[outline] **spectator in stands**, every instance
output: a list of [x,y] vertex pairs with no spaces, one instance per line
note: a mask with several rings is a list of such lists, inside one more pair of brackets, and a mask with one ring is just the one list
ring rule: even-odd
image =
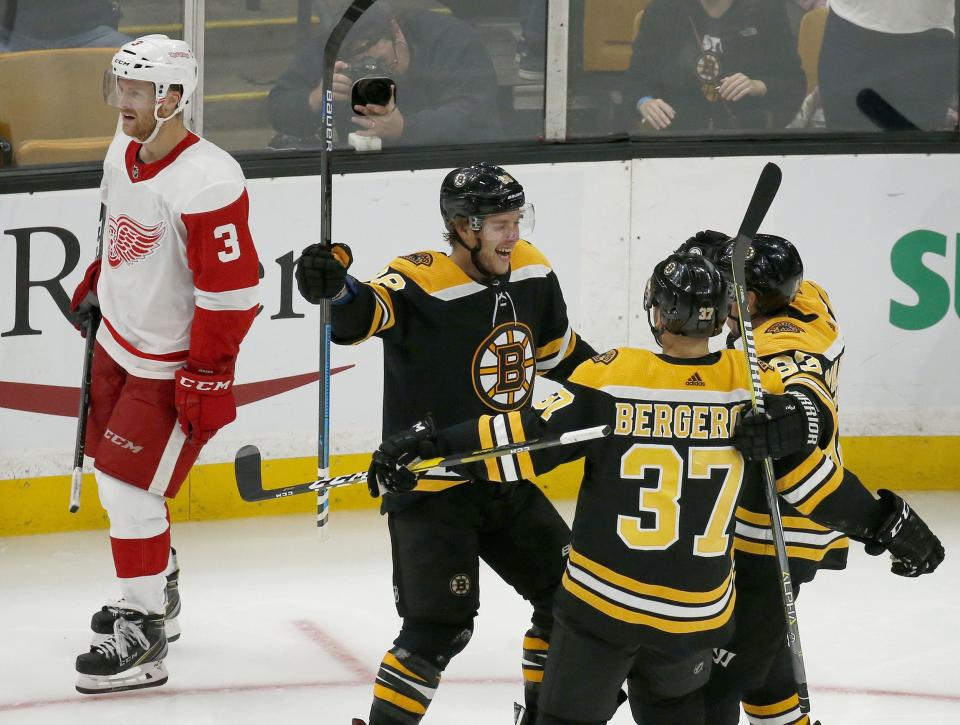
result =
[[42,49],[82,47],[119,47],[131,39],[117,30],[120,13],[117,4],[111,0],[72,0],[68,3],[61,0],[0,0],[0,52],[11,52]]
[[954,0],[831,0],[819,61],[819,85],[827,130],[833,131],[861,131],[876,130],[876,126],[858,109],[856,99],[862,89],[871,89],[921,129],[941,129],[947,125],[948,109],[957,87],[957,47]]
[[[333,80],[334,114],[341,144],[351,129],[363,136],[378,136],[386,146],[472,143],[495,140],[501,135],[497,107],[497,79],[493,63],[477,31],[461,20],[435,12],[416,10],[398,14],[380,0],[357,21],[341,48],[341,58],[336,64]],[[301,145],[309,139],[316,143],[316,133],[321,123],[323,42],[316,38],[298,52],[291,67],[285,71],[269,94],[268,110],[272,126],[288,138],[274,141],[273,146]],[[378,64],[384,74],[397,81],[393,99],[385,106],[350,107],[351,87],[364,65]]]
[[783,3],[769,0],[652,0],[646,9],[634,45],[628,79],[628,104],[636,109],[642,128],[659,131],[706,131],[726,129],[783,128],[796,112],[804,97],[805,81]]

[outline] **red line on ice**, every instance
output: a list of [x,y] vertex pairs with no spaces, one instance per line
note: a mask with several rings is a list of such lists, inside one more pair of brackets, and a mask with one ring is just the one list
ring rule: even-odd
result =
[[[66,697],[7,703],[0,703],[0,713],[23,711],[31,709],[47,707],[102,704],[107,700],[130,700],[164,699],[181,696],[195,696],[258,692],[277,690],[326,689],[364,686],[372,686],[372,677],[364,673],[363,678],[353,680],[247,684],[188,688],[164,687],[101,695],[74,695]],[[916,699],[960,703],[960,694],[928,693],[881,689],[815,685],[810,688],[815,697],[817,691],[845,695],[852,695]],[[518,676],[497,678],[444,678],[444,683],[463,685],[522,685],[522,679]]]

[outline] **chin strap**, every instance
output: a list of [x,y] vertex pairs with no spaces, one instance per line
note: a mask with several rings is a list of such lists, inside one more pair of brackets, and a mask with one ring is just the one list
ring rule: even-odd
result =
[[468,246],[463,240],[457,232],[455,241],[468,251],[470,253],[471,261],[477,269],[485,278],[481,282],[489,283],[497,277],[489,272],[481,263],[478,257],[480,249],[480,245],[473,247]]
[[178,104],[178,106],[172,114],[166,118],[160,118],[157,114],[159,108],[162,102],[156,105],[154,109],[154,117],[156,121],[156,124],[153,130],[146,140],[139,142],[144,146],[155,140],[163,124],[175,117],[183,111],[185,107],[183,104]]

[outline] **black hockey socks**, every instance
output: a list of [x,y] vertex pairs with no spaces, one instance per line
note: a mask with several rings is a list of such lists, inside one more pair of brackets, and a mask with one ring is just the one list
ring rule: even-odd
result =
[[379,669],[374,686],[374,700],[371,708],[369,725],[415,725],[420,722],[431,702],[441,677],[441,671],[420,657],[398,647],[394,647],[385,654]]

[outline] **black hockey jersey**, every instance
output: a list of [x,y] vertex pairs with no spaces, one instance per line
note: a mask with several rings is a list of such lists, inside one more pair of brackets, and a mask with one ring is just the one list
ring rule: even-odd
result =
[[[480,414],[519,410],[531,404],[536,374],[564,377],[595,352],[571,328],[559,282],[545,255],[523,239],[514,248],[509,275],[486,285],[472,280],[447,254],[427,250],[397,258],[368,284],[376,302],[365,330],[351,338],[339,337],[334,307],[334,341],[356,344],[374,335],[382,339],[384,348],[383,436],[387,436],[411,425],[430,413],[439,428]],[[423,493],[440,491],[463,482],[464,478],[441,468],[421,478],[414,494],[386,494],[383,507],[388,511],[400,500]]]
[[[844,341],[826,292],[817,284],[809,280],[802,283],[796,297],[785,313],[765,320],[755,327],[755,341],[758,357],[779,373],[785,387],[798,387],[818,401],[824,431],[820,444],[821,456],[807,457],[801,461],[790,459],[777,462],[775,467],[782,486],[792,491],[784,499],[791,505],[781,504],[785,540],[796,578],[809,579],[817,568],[843,569],[846,564],[849,541],[843,534],[814,522],[805,515],[822,500],[841,489],[843,473],[839,436],[837,395],[840,363],[844,350]],[[736,513],[736,551],[774,557],[769,511],[762,491],[746,493]]]
[[[729,637],[735,597],[732,557],[733,515],[742,487],[760,488],[756,467],[749,467],[729,441],[738,406],[750,401],[751,381],[741,352],[728,350],[689,360],[679,360],[645,350],[620,347],[579,365],[562,389],[534,405],[533,410],[484,417],[440,432],[440,444],[451,449],[489,447],[608,423],[614,432],[605,438],[474,463],[471,471],[497,482],[539,474],[565,461],[585,456],[585,473],[577,503],[570,556],[557,601],[561,610],[605,638],[665,647],[697,649],[717,645]],[[768,369],[762,373],[762,385],[771,392],[782,393],[782,382]]]

